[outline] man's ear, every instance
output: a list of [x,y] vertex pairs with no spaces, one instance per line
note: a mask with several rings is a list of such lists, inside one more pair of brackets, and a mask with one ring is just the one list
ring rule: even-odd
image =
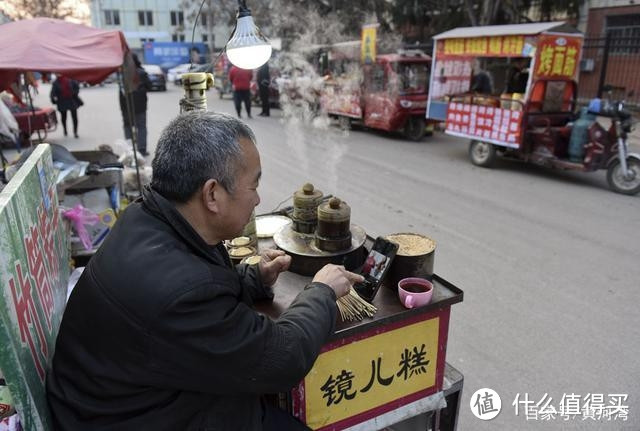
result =
[[208,179],[204,184],[202,188],[201,194],[202,202],[205,208],[210,211],[214,213],[218,213],[220,208],[220,200],[223,187],[217,180],[213,179]]

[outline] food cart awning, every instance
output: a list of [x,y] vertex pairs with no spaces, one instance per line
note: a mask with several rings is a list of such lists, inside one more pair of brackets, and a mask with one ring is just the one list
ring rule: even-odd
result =
[[562,21],[548,22],[521,24],[482,26],[472,27],[460,27],[438,34],[433,37],[434,40],[445,39],[478,37],[516,35],[536,35],[544,32],[579,33],[579,31]]
[[125,56],[130,56],[129,48],[121,31],[96,29],[88,26],[50,18],[34,18],[0,25],[0,51],[2,55],[0,62],[0,90],[7,89],[16,79],[19,73],[30,71],[56,72],[77,80],[94,84],[99,83],[125,63],[130,64],[129,60],[125,61]]

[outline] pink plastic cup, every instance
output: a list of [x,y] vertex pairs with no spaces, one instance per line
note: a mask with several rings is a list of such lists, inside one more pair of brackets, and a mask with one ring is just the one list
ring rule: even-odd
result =
[[399,281],[398,286],[398,294],[400,301],[405,307],[409,309],[426,305],[431,301],[433,290],[433,284],[428,280],[420,278],[410,277],[412,278],[405,278]]

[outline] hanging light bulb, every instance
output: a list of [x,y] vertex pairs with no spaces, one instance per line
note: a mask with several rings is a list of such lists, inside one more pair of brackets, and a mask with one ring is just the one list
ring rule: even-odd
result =
[[236,66],[243,69],[255,69],[261,66],[267,62],[271,56],[272,48],[269,42],[254,23],[250,10],[244,5],[244,1],[239,1],[238,17],[235,31],[226,46],[226,51],[229,61]]

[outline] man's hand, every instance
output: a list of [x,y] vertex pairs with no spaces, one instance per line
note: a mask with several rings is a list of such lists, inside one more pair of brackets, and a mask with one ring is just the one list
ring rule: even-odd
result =
[[365,277],[348,271],[342,266],[331,264],[327,264],[317,272],[313,279],[313,282],[320,282],[329,286],[335,293],[338,298],[347,294],[354,283],[363,282]]
[[291,256],[286,255],[284,251],[271,249],[267,249],[261,253],[261,259],[259,263],[259,269],[263,285],[270,287],[275,283],[280,273],[288,270],[291,262]]

